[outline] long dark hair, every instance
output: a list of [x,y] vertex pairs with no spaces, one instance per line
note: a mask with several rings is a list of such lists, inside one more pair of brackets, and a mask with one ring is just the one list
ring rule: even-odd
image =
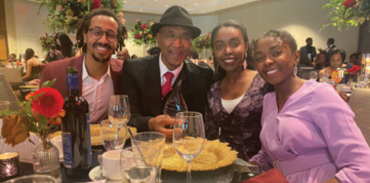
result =
[[87,53],[85,52],[87,51],[87,47],[84,41],[84,33],[88,34],[87,33],[90,26],[91,20],[94,16],[101,15],[103,15],[111,17],[116,21],[118,25],[118,29],[117,32],[118,36],[117,41],[118,45],[117,49],[125,46],[124,41],[127,37],[127,31],[126,29],[119,20],[117,16],[111,10],[102,8],[98,8],[100,9],[95,9],[90,12],[90,13],[86,15],[77,23],[76,30],[76,38],[78,43],[77,44],[78,48],[82,48],[83,52]]
[[248,40],[247,31],[245,27],[239,22],[235,20],[229,20],[219,24],[212,30],[211,39],[211,44],[213,59],[214,57],[213,61],[215,69],[215,77],[217,81],[221,80],[225,77],[226,73],[226,71],[222,68],[218,66],[215,55],[214,46],[214,40],[216,35],[221,28],[228,27],[233,27],[239,30],[241,33],[242,34],[245,45],[248,46]]
[[68,35],[62,32],[58,32],[55,37],[55,40],[59,39],[61,45],[55,44],[56,48],[56,49],[60,50],[63,56],[66,57],[71,57],[73,56],[73,52],[72,50],[73,44]]
[[341,55],[342,63],[344,63],[346,57],[346,53],[343,49],[336,47],[332,49],[327,53],[326,58],[326,62],[327,66],[331,66],[330,63],[330,59],[333,55],[338,54],[340,54]]
[[26,62],[34,56],[34,50],[32,48],[28,48],[26,49],[25,58]]

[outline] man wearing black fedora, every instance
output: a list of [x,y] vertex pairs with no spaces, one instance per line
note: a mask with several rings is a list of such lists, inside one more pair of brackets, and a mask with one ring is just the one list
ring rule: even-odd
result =
[[168,138],[172,138],[172,130],[164,127],[174,124],[174,119],[163,115],[163,109],[168,97],[170,96],[172,89],[176,85],[178,81],[182,80],[181,92],[187,105],[189,111],[196,111],[204,114],[205,105],[207,105],[207,93],[213,81],[213,70],[209,67],[201,67],[194,64],[190,61],[186,59],[190,53],[192,40],[200,35],[201,30],[194,26],[191,18],[186,10],[179,6],[172,6],[165,11],[159,23],[155,23],[151,29],[156,39],[161,50],[160,54],[150,56],[126,61],[122,69],[122,78],[121,92],[129,96],[131,115],[129,125],[137,127],[138,131],[157,131],[165,134]]

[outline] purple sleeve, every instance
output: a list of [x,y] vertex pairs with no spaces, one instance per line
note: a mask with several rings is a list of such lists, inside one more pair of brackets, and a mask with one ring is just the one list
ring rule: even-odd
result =
[[342,182],[370,182],[370,149],[362,134],[361,130],[357,126],[354,120],[354,114],[350,108],[339,96],[331,86],[327,85],[322,85],[315,90],[315,95],[312,101],[312,114],[314,122],[320,129],[328,147],[329,152],[334,162],[337,166],[339,170],[335,176]]
[[265,152],[263,148],[263,145],[262,148],[258,153],[259,154],[254,155],[249,161],[249,162],[253,162],[253,161],[257,162],[264,172],[265,172],[273,168],[272,162],[269,160],[268,156]]
[[205,131],[206,137],[209,141],[210,140],[218,139],[219,135],[219,128],[215,122],[214,120],[214,116],[213,116],[211,107],[212,107],[210,103],[210,99],[212,95],[211,92],[208,92],[207,99],[208,97],[208,105],[206,106],[205,115],[205,121],[204,123],[205,127]]

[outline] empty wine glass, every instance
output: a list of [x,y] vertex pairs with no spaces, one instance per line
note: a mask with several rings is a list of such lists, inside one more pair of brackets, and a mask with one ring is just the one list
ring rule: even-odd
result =
[[191,183],[191,163],[192,159],[198,156],[202,150],[205,142],[205,136],[203,120],[202,114],[198,112],[194,112],[188,111],[190,112],[180,112],[176,114],[173,130],[173,145],[177,153],[186,160],[187,168],[187,183]]
[[107,120],[103,120],[100,125],[101,125],[100,133],[101,135],[102,142],[104,147],[107,151],[117,149],[122,149],[123,145],[124,146],[126,139],[127,130],[126,129],[126,125],[122,126],[112,123],[109,119]]
[[130,118],[130,110],[129,99],[127,95],[114,95],[110,97],[109,112],[108,116],[112,123],[120,125],[126,125]]

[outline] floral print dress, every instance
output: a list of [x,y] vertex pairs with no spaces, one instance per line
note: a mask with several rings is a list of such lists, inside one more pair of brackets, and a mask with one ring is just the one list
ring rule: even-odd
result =
[[261,78],[259,74],[256,74],[250,86],[240,102],[235,107],[231,113],[227,112],[222,105],[221,100],[220,86],[221,80],[213,84],[207,96],[208,100],[208,105],[206,109],[205,120],[205,127],[206,139],[211,140],[218,139],[222,142],[227,142],[232,149],[238,151],[238,158],[248,161],[253,155],[257,154],[261,147],[261,143],[259,139],[259,134],[261,130],[260,120],[261,118],[263,98],[267,90],[266,89],[265,81]]

